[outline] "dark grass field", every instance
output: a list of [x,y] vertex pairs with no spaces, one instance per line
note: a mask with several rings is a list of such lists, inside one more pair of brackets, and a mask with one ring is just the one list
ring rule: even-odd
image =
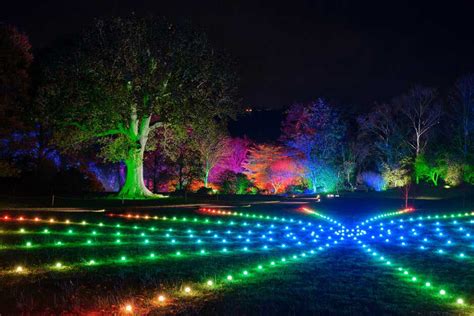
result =
[[[474,236],[474,216],[410,222],[409,219],[432,214],[449,214],[469,211],[470,204],[458,197],[428,197],[412,201],[418,209],[414,212],[382,219],[384,230],[380,231],[380,221],[354,228],[368,217],[402,208],[402,201],[393,197],[370,194],[354,194],[332,199],[323,199],[320,203],[304,199],[285,199],[278,203],[244,203],[222,210],[242,213],[269,215],[271,219],[203,213],[194,208],[133,208],[132,214],[167,217],[160,220],[112,216],[128,211],[108,209],[106,213],[55,213],[11,211],[1,212],[0,231],[0,311],[1,315],[32,314],[186,314],[265,315],[335,314],[348,315],[472,315],[474,301],[473,244],[470,233]],[[338,220],[348,229],[341,240],[340,226],[316,215],[300,212],[302,205]],[[163,303],[158,300],[159,294],[165,296]],[[13,220],[20,216],[26,217],[23,221]],[[446,290],[445,296],[438,293],[440,289]],[[41,221],[30,220],[39,215]],[[426,242],[428,249],[419,249]],[[441,247],[444,254],[435,253]],[[367,252],[368,247],[378,255]],[[55,223],[47,222],[54,216]],[[463,305],[456,303],[461,297]]]

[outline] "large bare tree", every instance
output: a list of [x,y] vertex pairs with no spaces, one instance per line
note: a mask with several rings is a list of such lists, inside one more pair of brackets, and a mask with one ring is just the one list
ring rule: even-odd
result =
[[396,99],[395,103],[399,103],[402,113],[404,113],[409,123],[409,127],[412,132],[409,138],[408,143],[413,150],[416,158],[423,152],[429,140],[429,133],[439,122],[441,114],[441,109],[437,99],[438,97],[437,92],[435,89],[416,86],[407,93]]

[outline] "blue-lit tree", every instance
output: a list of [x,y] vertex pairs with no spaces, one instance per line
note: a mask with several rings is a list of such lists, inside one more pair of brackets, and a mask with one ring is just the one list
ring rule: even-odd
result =
[[340,180],[338,175],[339,163],[342,151],[342,142],[345,132],[345,127],[338,114],[332,106],[323,99],[319,99],[308,104],[295,104],[287,111],[285,119],[282,126],[282,141],[295,152],[295,155],[299,157],[303,167],[304,177],[308,183],[313,192],[321,191],[326,192],[333,191],[337,186]]

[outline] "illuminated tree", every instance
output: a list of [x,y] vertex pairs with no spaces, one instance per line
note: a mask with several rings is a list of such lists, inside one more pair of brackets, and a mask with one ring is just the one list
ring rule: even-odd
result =
[[60,110],[58,125],[63,131],[56,141],[64,147],[78,149],[81,143],[101,143],[102,155],[109,161],[124,161],[126,168],[126,180],[118,195],[124,198],[139,198],[153,196],[144,184],[143,173],[144,152],[149,149],[149,140],[159,128],[172,125],[192,125],[197,122],[211,124],[216,119],[224,120],[234,112],[234,77],[224,70],[224,60],[210,47],[204,35],[188,30],[184,31],[163,20],[142,19],[134,16],[125,19],[117,18],[105,21],[100,20],[86,33],[73,52],[59,58],[50,71],[53,89],[50,93],[50,99]]
[[284,192],[287,186],[292,184],[296,184],[301,173],[296,162],[287,155],[282,147],[273,145],[260,144],[252,147],[249,152],[247,160],[244,164],[245,171],[244,172],[254,183],[258,189],[268,191],[274,194]]
[[425,88],[417,86],[404,95],[395,100],[395,103],[398,103],[402,112],[408,120],[409,128],[413,131],[408,141],[409,144],[412,148],[416,157],[424,151],[429,139],[429,133],[439,122],[441,111],[439,104],[437,102],[437,94],[436,90],[429,88]]
[[402,188],[404,192],[405,203],[405,207],[408,207],[408,201],[409,191],[411,180],[411,171],[410,169],[411,163],[409,158],[403,158],[397,166],[393,167],[388,165],[384,165],[382,175],[385,181],[386,185],[390,188]]
[[328,191],[334,190],[339,181],[336,163],[341,156],[342,141],[345,131],[345,127],[336,111],[323,99],[319,99],[314,102],[305,105],[301,104],[294,104],[287,112],[286,117],[282,125],[282,140],[285,144],[296,152],[295,157],[299,158],[304,168],[304,176],[314,192],[319,190]]
[[459,163],[451,161],[446,165],[446,168],[444,178],[445,183],[450,186],[457,186],[461,184],[463,180],[463,165]]
[[243,165],[247,158],[250,146],[250,141],[246,138],[228,138],[227,153],[218,162],[214,168],[210,171],[209,176],[209,182],[220,181],[221,175],[227,171],[231,171],[235,174],[241,174],[244,170]]
[[275,161],[267,167],[265,180],[271,187],[274,194],[282,193],[285,192],[288,186],[297,184],[298,178],[301,173],[296,162],[287,156],[286,158],[280,159]]
[[420,154],[419,156],[415,158],[414,166],[414,170],[416,182],[418,184],[420,179],[429,180],[432,182],[434,186],[438,186],[438,181],[444,170],[444,167],[439,160],[434,163],[427,161],[427,160],[424,154]]
[[220,174],[220,178],[218,181],[222,192],[228,194],[246,194],[251,186],[251,181],[247,177],[247,176],[241,173],[236,173],[230,170],[226,170]]
[[203,173],[202,180],[206,189],[208,186],[209,174],[219,162],[223,160],[230,153],[229,138],[222,133],[222,127],[218,126],[212,126],[207,128],[200,130],[195,133],[195,139],[197,151],[199,152]]

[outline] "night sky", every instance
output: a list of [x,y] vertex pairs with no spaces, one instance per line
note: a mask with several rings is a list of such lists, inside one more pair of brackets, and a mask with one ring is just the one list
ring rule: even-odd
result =
[[224,49],[235,59],[240,68],[241,90],[244,104],[255,108],[280,110],[268,113],[255,111],[252,118],[245,118],[230,127],[234,134],[248,133],[253,139],[262,140],[277,137],[281,116],[281,110],[293,102],[303,102],[322,96],[344,105],[350,113],[364,112],[376,101],[384,101],[404,92],[415,83],[445,89],[459,76],[474,71],[473,1],[281,1],[229,1],[140,1],[98,0],[64,1],[5,1],[2,5],[0,20],[15,25],[28,34],[37,54],[58,40],[71,34],[76,34],[96,17],[128,15],[133,12],[139,15],[163,15],[171,18],[188,20],[206,32],[217,47]]

